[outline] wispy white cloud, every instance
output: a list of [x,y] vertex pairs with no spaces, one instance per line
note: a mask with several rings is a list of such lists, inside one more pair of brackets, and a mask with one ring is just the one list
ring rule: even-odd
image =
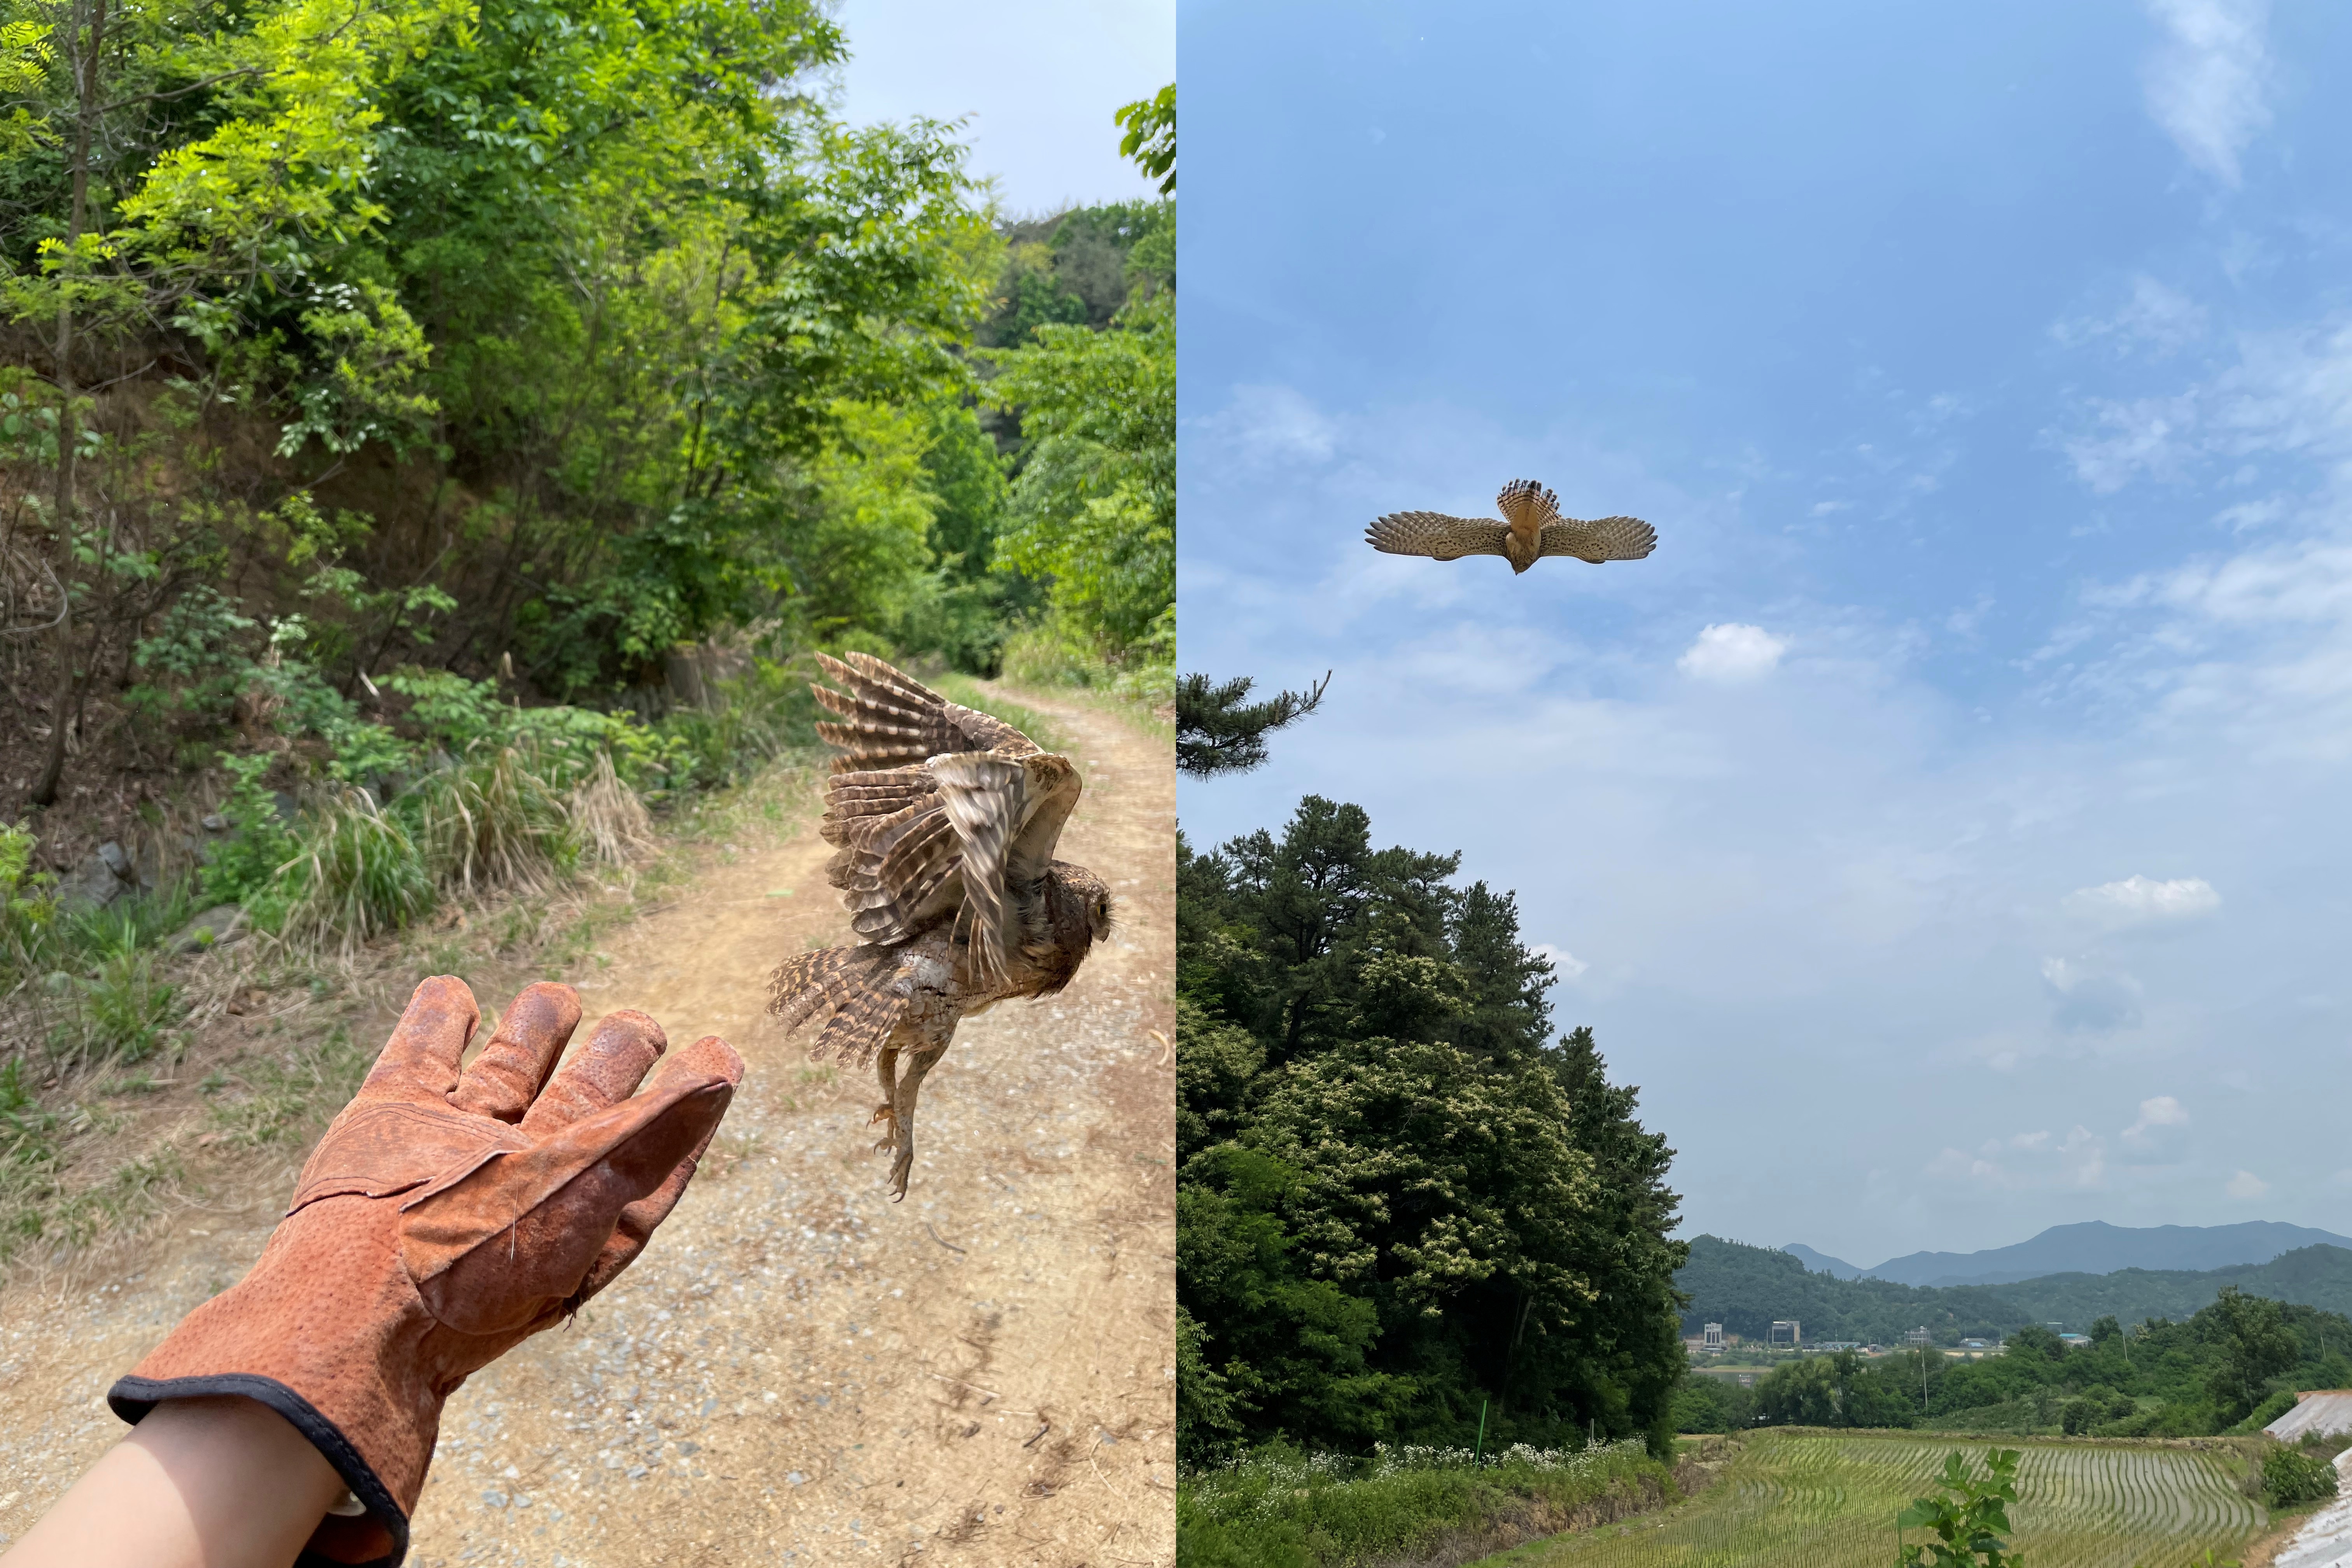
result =
[[1754,680],[1775,669],[1790,644],[1752,624],[1729,623],[1706,626],[1677,661],[1677,668],[1693,679],[1734,685]]
[[1547,943],[1538,943],[1529,949],[1535,955],[1552,964],[1556,973],[1562,981],[1573,983],[1589,971],[1590,964],[1564,948]]
[[2241,184],[2242,153],[2273,120],[2270,94],[2274,75],[2267,42],[2268,0],[2149,0],[2147,10],[2165,35],[2146,62],[2143,79],[2148,110],[2193,165],[2231,188]]
[[2203,338],[2208,329],[2208,310],[2188,295],[2142,273],[2133,278],[2128,298],[2110,315],[2064,319],[2050,329],[2057,342],[2067,348],[2103,342],[2120,353],[2143,352],[2158,357],[2173,353]]
[[2069,912],[2115,927],[2195,918],[2210,912],[2221,906],[2220,895],[2205,879],[2194,878],[2158,880],[2137,874],[2123,879],[2081,889],[2067,895],[2063,902]]
[[2240,1169],[2224,1184],[2224,1191],[2231,1198],[2242,1201],[2252,1201],[2264,1196],[2270,1191],[2270,1184],[2248,1171]]
[[2138,1118],[2120,1134],[2126,1160],[2135,1164],[2150,1165],[2177,1163],[2188,1158],[2190,1116],[2175,1097],[2162,1094],[2140,1102]]
[[1198,420],[1197,430],[1217,441],[1223,449],[1251,463],[1324,463],[1332,458],[1339,437],[1339,426],[1307,397],[1287,384],[1236,384],[1226,406]]

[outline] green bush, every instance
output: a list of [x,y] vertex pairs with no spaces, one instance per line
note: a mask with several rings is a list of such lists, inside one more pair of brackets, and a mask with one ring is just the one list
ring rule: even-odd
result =
[[1379,1447],[1370,1458],[1304,1452],[1286,1445],[1269,1446],[1228,1467],[1197,1473],[1179,1484],[1177,1558],[1190,1568],[1327,1568],[1416,1554],[1449,1532],[1483,1530],[1534,1500],[1563,1512],[1617,1489],[1648,1489],[1662,1499],[1675,1496],[1667,1468],[1648,1456],[1642,1439],[1629,1439],[1580,1450],[1537,1450],[1520,1445],[1477,1459],[1466,1449]]
[[344,948],[406,924],[429,910],[435,900],[435,879],[412,834],[397,816],[383,810],[366,789],[347,785],[305,822],[298,850],[285,868],[283,882],[287,909],[281,933],[293,942],[320,948],[336,942]]
[[2264,1502],[2272,1508],[2289,1507],[2336,1497],[2338,1489],[2338,1474],[2329,1459],[2281,1443],[2267,1447],[2262,1461],[2261,1478]]
[[262,782],[273,761],[268,755],[237,756],[223,753],[218,760],[231,779],[229,797],[219,814],[228,822],[228,835],[214,847],[212,858],[202,869],[200,879],[205,898],[212,903],[244,903],[276,881],[279,868],[292,859],[297,848],[294,833],[280,816],[275,795]]

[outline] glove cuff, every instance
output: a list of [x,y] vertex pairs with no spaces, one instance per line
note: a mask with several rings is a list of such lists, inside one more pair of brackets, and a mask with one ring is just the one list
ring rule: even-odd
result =
[[135,1425],[159,1404],[173,1399],[226,1395],[249,1398],[270,1408],[294,1426],[333,1468],[366,1513],[354,1517],[328,1515],[298,1561],[295,1568],[398,1568],[409,1548],[409,1519],[363,1456],[337,1426],[296,1391],[273,1378],[232,1373],[157,1379],[128,1374],[117,1380],[106,1394],[110,1407],[124,1422]]

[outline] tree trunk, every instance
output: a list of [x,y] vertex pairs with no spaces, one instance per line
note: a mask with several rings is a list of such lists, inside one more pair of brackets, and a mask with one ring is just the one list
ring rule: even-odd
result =
[[76,449],[79,444],[76,380],[73,366],[75,320],[70,290],[79,240],[86,229],[89,154],[99,111],[99,61],[106,19],[106,0],[90,0],[87,23],[78,15],[67,38],[77,90],[76,131],[70,168],[71,203],[56,327],[56,382],[60,396],[54,515],[62,568],[58,578],[65,601],[56,637],[59,672],[52,706],[50,740],[43,769],[29,798],[36,806],[54,804],[62,778],[68,721],[79,705],[80,689],[76,678],[76,639],[73,621],[74,555],[71,544]]

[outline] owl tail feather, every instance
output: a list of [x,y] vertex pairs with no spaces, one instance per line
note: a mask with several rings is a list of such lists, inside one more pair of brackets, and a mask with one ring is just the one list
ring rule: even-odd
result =
[[807,952],[786,961],[772,975],[770,1012],[780,1019],[788,1034],[825,1013],[832,1015],[810,1047],[811,1059],[829,1059],[845,1066],[864,1066],[887,1040],[908,1004],[908,998],[893,994],[889,984],[896,963],[895,951],[871,943]]

